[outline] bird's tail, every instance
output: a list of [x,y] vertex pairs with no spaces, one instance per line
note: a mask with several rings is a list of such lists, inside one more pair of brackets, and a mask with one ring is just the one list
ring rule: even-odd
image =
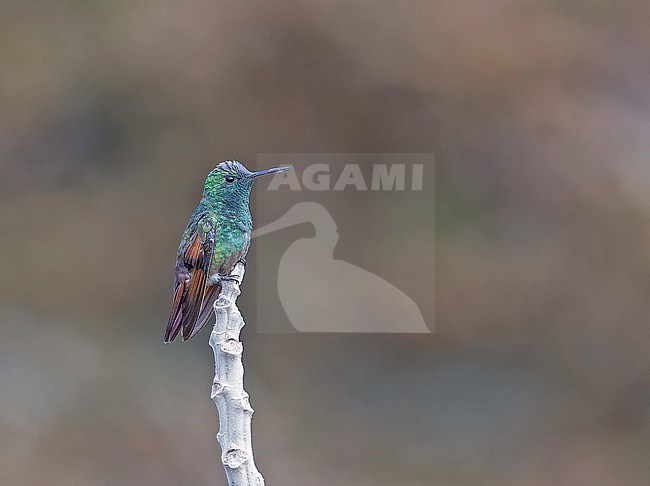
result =
[[174,297],[166,329],[164,340],[165,343],[170,343],[175,339],[181,327],[181,322],[183,314],[183,296],[185,292],[185,283],[181,281],[175,290]]

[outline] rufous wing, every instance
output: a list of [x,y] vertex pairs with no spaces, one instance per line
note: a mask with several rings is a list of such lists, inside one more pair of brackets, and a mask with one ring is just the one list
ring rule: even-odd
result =
[[182,340],[189,339],[197,323],[197,319],[202,310],[207,281],[209,274],[214,242],[214,230],[206,232],[196,232],[190,237],[189,244],[179,255],[179,260],[177,267],[176,283],[172,307],[168,321],[165,336],[165,343],[172,342],[182,328]]

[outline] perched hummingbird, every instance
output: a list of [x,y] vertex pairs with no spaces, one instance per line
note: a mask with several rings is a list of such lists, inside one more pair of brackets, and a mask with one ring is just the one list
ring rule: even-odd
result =
[[173,302],[165,334],[165,343],[172,342],[182,328],[182,341],[193,338],[208,321],[213,311],[213,305],[219,294],[221,281],[235,279],[229,275],[237,263],[244,260],[250,246],[252,227],[252,221],[249,205],[250,194],[255,178],[262,175],[291,170],[291,166],[273,168],[252,173],[239,162],[233,160],[220,162],[207,176],[202,197],[183,234],[176,258]]

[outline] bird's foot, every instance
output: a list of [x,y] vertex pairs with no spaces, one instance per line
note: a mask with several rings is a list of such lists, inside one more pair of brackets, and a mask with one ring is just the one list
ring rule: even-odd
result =
[[237,264],[241,263],[245,268],[247,264],[247,263],[245,259],[246,258],[242,258],[240,259],[235,263]]

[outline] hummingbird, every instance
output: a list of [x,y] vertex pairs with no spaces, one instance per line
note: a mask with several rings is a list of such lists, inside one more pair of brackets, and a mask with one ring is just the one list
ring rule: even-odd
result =
[[219,296],[221,281],[237,280],[237,276],[229,275],[239,261],[245,264],[245,258],[250,246],[252,230],[252,219],[249,207],[251,189],[256,178],[263,175],[292,170],[291,166],[277,167],[252,173],[237,160],[228,160],[219,163],[207,176],[201,200],[192,215],[182,237],[175,263],[173,300],[164,338],[165,343],[172,342],[182,329],[182,341],[190,340],[203,328],[213,313],[213,304]]

